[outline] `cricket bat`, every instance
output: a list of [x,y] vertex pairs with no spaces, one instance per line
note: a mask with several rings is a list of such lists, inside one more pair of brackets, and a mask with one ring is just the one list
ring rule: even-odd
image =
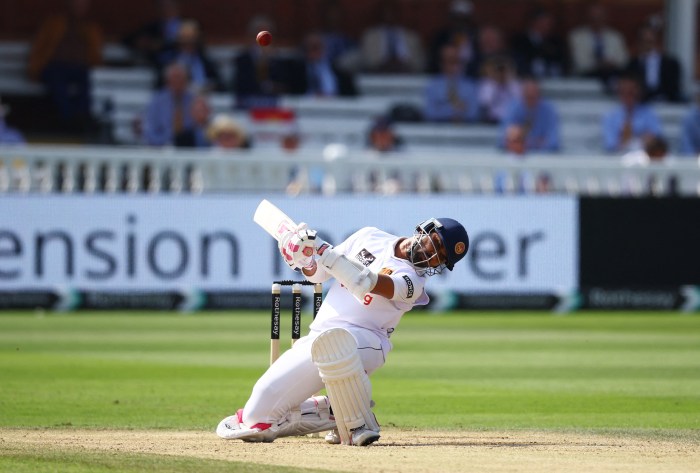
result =
[[264,198],[258,206],[252,219],[269,234],[278,241],[282,235],[296,227],[296,223],[281,210],[273,204]]
[[[295,228],[296,224],[282,211],[269,201],[264,199],[259,204],[252,219],[269,234],[278,241],[282,235]],[[272,325],[279,324],[279,305],[280,289],[278,285],[273,285]],[[271,337],[270,354],[270,364],[274,363],[280,355],[279,338],[279,332],[277,335]]]

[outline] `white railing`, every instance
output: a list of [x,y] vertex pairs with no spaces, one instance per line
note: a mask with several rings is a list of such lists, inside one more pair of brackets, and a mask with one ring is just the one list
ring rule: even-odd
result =
[[341,145],[302,149],[292,154],[272,148],[247,151],[190,151],[121,147],[78,147],[46,146],[0,147],[0,193],[58,193],[215,192],[258,192],[323,193],[366,192],[393,193],[399,192],[506,193],[554,192],[587,195],[700,195],[700,167],[697,160],[668,158],[662,163],[640,166],[625,166],[618,157],[584,156],[529,156],[523,160],[492,153],[442,152],[430,151],[380,156],[369,152],[350,151]]

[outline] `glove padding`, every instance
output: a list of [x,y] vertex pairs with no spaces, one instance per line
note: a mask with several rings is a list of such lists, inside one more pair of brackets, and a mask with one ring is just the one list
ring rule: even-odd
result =
[[305,223],[301,223],[294,229],[286,233],[279,239],[278,248],[284,260],[293,270],[311,267],[313,264],[313,260],[315,249],[316,231],[308,229]]
[[318,263],[323,266],[328,270],[332,269],[336,261],[343,254],[340,252],[335,250],[333,246],[319,239],[318,238],[317,243],[316,251],[319,256]]
[[318,264],[322,266],[334,277],[359,301],[364,303],[364,296],[375,287],[378,279],[378,275],[369,269],[360,264],[350,260],[340,252],[329,246],[321,254],[318,260]]
[[378,275],[368,268],[364,268],[355,278],[352,284],[346,286],[357,300],[364,303],[366,294],[372,291],[376,285],[378,280]]

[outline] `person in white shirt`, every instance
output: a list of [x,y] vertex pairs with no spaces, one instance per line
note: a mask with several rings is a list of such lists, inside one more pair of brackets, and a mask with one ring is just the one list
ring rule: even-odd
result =
[[[638,172],[631,172],[623,174],[621,180],[621,194],[626,195],[631,195],[635,196],[644,195],[660,196],[665,195],[676,195],[678,191],[678,176],[664,173],[660,175],[652,171],[645,175]],[[622,156],[622,165],[629,168],[637,168],[656,167],[668,160],[674,159],[668,157],[668,142],[661,136],[652,135],[645,138],[643,149],[631,151]]]
[[[300,269],[308,280],[315,283],[324,282],[333,276],[336,280],[326,296],[307,336],[300,339],[274,363],[257,382],[245,406],[219,423],[217,433],[221,438],[258,442],[272,442],[275,438],[332,430],[326,437],[326,442],[365,446],[379,439],[379,426],[371,410],[371,386],[368,376],[383,365],[392,346],[389,338],[404,314],[417,305],[425,305],[430,301],[424,287],[428,276],[441,273],[445,269],[453,270],[455,264],[465,256],[469,247],[468,233],[460,223],[450,218],[432,218],[419,224],[411,237],[395,236],[374,227],[362,228],[335,247],[316,238],[316,233],[302,224],[281,237],[279,247],[285,261],[293,268]],[[325,387],[329,396],[313,396]]]
[[509,59],[501,56],[497,56],[486,61],[483,67],[484,72],[478,87],[478,99],[482,121],[489,123],[500,123],[504,118],[508,110],[512,103],[522,98],[522,94],[520,82],[516,76],[513,65]]
[[576,28],[569,33],[569,44],[573,73],[581,76],[598,77],[609,91],[612,86],[612,80],[619,76],[628,61],[628,52],[624,37],[620,32],[610,27],[605,7],[600,4],[593,4],[589,7],[587,23]]
[[400,22],[401,3],[394,0],[385,0],[378,3],[378,24],[369,27],[362,32],[360,40],[360,59],[361,67],[365,72],[384,73],[422,73],[425,68],[425,49],[420,35],[415,31],[404,26]]

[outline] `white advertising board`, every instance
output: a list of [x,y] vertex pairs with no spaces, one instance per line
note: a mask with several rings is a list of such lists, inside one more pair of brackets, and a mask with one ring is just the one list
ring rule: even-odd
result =
[[398,235],[411,235],[416,224],[429,217],[452,217],[463,223],[470,236],[471,243],[468,255],[452,272],[435,277],[429,286],[435,289],[448,289],[463,292],[515,293],[568,291],[578,286],[578,206],[576,198],[560,196],[523,196],[519,197],[450,195],[422,196],[395,196],[353,195],[336,197],[265,195],[188,196],[146,195],[137,196],[30,195],[1,197],[0,205],[0,290],[71,288],[83,290],[268,290],[271,280],[295,277],[294,273],[282,263],[273,240],[251,220],[255,209],[262,198],[267,198],[296,220],[306,222],[331,242],[338,242],[362,226],[375,226]]

